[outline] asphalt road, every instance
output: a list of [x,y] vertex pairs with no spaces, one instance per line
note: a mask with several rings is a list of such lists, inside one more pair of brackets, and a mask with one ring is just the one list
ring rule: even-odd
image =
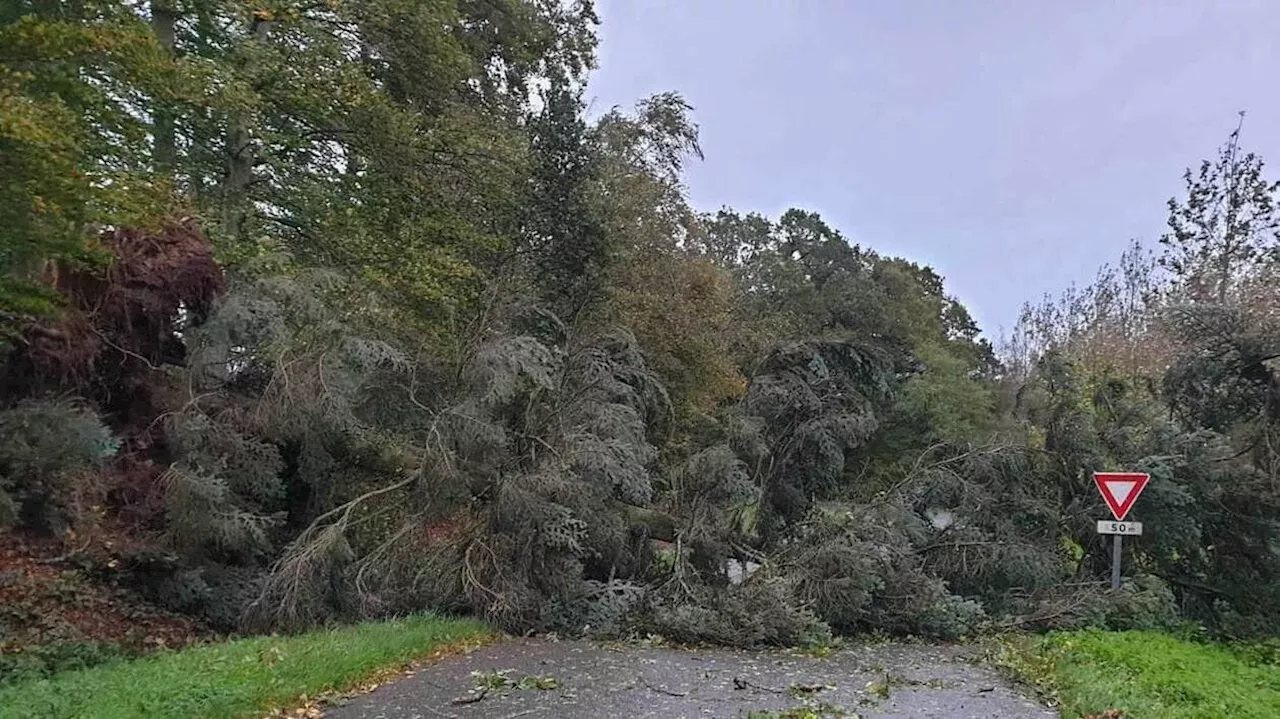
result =
[[843,711],[845,717],[1054,719],[1059,715],[1020,692],[991,668],[979,663],[969,648],[919,644],[854,645],[820,658],[777,651],[690,650],[537,639],[498,643],[424,668],[413,675],[325,711],[327,719],[397,719],[554,717],[558,719],[657,718],[746,718],[753,712],[777,712],[806,705]]

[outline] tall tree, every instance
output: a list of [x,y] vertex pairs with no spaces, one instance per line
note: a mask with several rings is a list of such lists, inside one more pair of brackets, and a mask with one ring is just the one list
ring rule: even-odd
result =
[[545,94],[544,107],[531,122],[533,177],[526,233],[534,257],[533,272],[546,300],[564,317],[573,318],[589,304],[603,298],[606,268],[615,253],[603,221],[600,202],[601,154],[598,138],[588,128],[584,118],[581,91],[566,79],[554,78]]
[[672,92],[642,100],[631,114],[615,108],[600,119],[595,130],[601,142],[602,161],[601,174],[605,224],[617,253],[608,276],[608,288],[617,321],[632,329],[644,350],[650,365],[668,387],[674,409],[681,420],[712,411],[724,400],[740,395],[745,387],[735,346],[750,328],[734,320],[739,291],[729,272],[689,251],[687,237],[699,231],[698,218],[688,202],[681,172],[686,160],[701,157],[696,127],[684,99]]
[[144,21],[123,3],[100,0],[70,3],[13,1],[0,6],[0,161],[0,262],[0,333],[11,335],[20,324],[51,310],[55,299],[41,279],[51,262],[85,263],[94,257],[92,237],[104,226],[154,224],[169,200],[163,184],[154,180],[146,103],[155,98],[167,103],[198,99],[203,76],[194,66],[178,64],[158,43]]
[[1276,194],[1280,189],[1280,182],[1268,182],[1264,176],[1264,162],[1254,153],[1241,151],[1239,125],[1221,148],[1215,161],[1205,160],[1194,175],[1190,169],[1185,172],[1186,197],[1169,199],[1169,231],[1159,241],[1166,248],[1159,262],[1179,280],[1185,293],[1192,300],[1225,302],[1240,279],[1254,277],[1263,267],[1273,267],[1280,258],[1280,211]]

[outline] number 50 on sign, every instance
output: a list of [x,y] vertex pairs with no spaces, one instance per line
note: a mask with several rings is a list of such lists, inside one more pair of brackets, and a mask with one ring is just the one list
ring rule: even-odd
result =
[[1097,533],[1106,534],[1140,536],[1143,532],[1142,522],[1128,521],[1101,520],[1097,522]]

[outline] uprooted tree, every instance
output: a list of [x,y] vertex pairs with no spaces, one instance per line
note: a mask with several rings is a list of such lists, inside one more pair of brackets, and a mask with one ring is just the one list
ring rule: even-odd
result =
[[[0,260],[3,368],[0,372],[0,521],[7,530],[75,538],[63,560],[224,630],[286,629],[430,608],[475,613],[510,631],[635,632],[736,644],[795,643],[866,630],[953,636],[985,626],[1150,626],[1190,618],[1232,635],[1275,628],[1277,469],[1276,190],[1234,134],[1218,161],[1189,176],[1159,258],[1135,247],[1091,286],[1031,309],[999,356],[933,270],[856,245],[813,213],[701,215],[688,206],[680,172],[700,152],[689,106],[668,93],[590,121],[581,102],[582,77],[594,60],[591,6],[509,0],[483,4],[371,0],[256,11],[221,1],[172,4],[159,19],[106,0],[56,12],[36,3],[0,17],[9,54],[0,59],[0,110],[25,122],[0,124],[0,162],[10,178],[2,212],[16,215]],[[1151,530],[1132,550],[1136,579],[1117,595],[1098,586],[1109,560],[1092,524],[1104,511],[1088,474],[1115,466],[1149,471],[1154,478],[1135,513]],[[74,131],[71,144],[49,140],[61,124]]]

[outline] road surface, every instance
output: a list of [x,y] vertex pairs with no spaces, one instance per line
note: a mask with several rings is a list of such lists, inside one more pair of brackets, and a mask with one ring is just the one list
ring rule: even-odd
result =
[[972,648],[919,644],[853,645],[819,658],[781,651],[690,650],[548,639],[524,639],[495,644],[425,667],[408,677],[325,711],[326,719],[546,718],[551,719],[723,718],[770,717],[793,707],[827,708],[831,716],[875,718],[902,717],[1049,719],[1059,716],[1025,695],[990,668],[977,662]]

